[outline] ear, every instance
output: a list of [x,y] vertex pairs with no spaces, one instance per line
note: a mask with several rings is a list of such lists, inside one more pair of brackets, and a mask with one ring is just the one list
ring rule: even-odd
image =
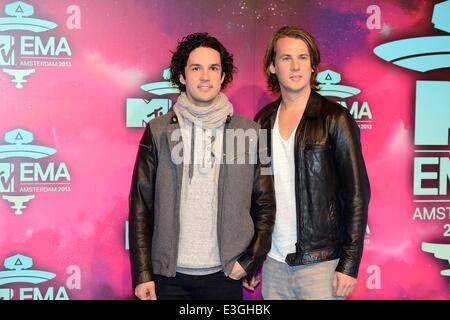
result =
[[182,84],[185,85],[186,85],[186,82],[184,76],[183,77],[182,73],[179,74],[179,79]]
[[274,66],[272,62],[269,67],[269,69],[270,73],[275,74],[276,74],[276,71]]
[[226,74],[224,73],[223,72],[221,79],[221,85],[223,82]]

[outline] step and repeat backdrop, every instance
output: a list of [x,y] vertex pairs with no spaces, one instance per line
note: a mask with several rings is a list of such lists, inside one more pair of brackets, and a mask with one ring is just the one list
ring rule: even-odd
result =
[[[233,0],[229,1],[177,0],[51,0],[8,1],[0,0],[0,300],[133,299],[128,250],[128,195],[137,147],[145,125],[153,118],[168,112],[176,100],[178,91],[168,80],[170,56],[180,38],[192,32],[208,32],[218,38],[233,53],[238,70],[233,83],[225,92],[234,105],[236,113],[252,118],[261,107],[275,98],[268,93],[262,67],[264,51],[272,33],[283,25],[297,25],[311,32],[319,41],[322,54],[320,93],[349,109],[361,129],[362,143],[372,189],[364,252],[356,288],[348,299],[450,299],[450,156],[449,139],[450,115],[450,1],[398,1],[376,0],[353,1],[329,0],[315,1]],[[245,299],[262,299],[259,288],[253,293],[245,292]]]

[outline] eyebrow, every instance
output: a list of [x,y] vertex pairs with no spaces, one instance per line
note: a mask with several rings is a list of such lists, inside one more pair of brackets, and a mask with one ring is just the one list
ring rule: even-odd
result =
[[[302,53],[300,54],[298,55],[300,56],[309,56],[309,53]],[[280,56],[291,56],[293,55],[289,54],[285,53],[287,54],[280,54]]]
[[[192,63],[194,64],[189,64],[188,67],[200,67],[203,65],[196,63]],[[219,67],[222,65],[218,63],[215,63],[208,66],[212,67],[211,66]]]

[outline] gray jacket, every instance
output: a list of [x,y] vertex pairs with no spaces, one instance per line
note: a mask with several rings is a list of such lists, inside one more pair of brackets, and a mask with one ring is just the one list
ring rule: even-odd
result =
[[[129,237],[133,287],[143,282],[152,281],[154,273],[173,278],[176,273],[179,233],[180,194],[183,170],[183,163],[175,164],[172,160],[172,151],[179,152],[181,139],[173,141],[172,135],[179,127],[177,117],[172,111],[165,115],[152,120],[147,126],[140,143],[133,175],[129,203]],[[275,196],[272,176],[261,174],[262,165],[259,160],[254,164],[242,160],[250,154],[258,154],[259,138],[259,124],[236,115],[228,117],[225,127],[225,132],[230,129],[254,130],[257,134],[251,142],[245,144],[245,150],[239,150],[236,146],[232,149],[227,145],[224,132],[223,158],[227,157],[226,153],[230,151],[236,156],[226,158],[234,163],[221,164],[218,187],[218,205],[217,230],[220,258],[224,273],[230,275],[234,262],[238,261],[247,273],[247,277],[253,276],[265,259],[271,245],[271,236],[275,219]]]

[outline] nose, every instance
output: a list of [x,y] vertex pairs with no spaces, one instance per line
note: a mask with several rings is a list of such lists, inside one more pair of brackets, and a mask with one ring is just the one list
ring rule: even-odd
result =
[[294,71],[299,71],[300,69],[300,63],[297,59],[293,59],[291,65],[291,70]]
[[201,80],[204,81],[208,81],[209,79],[209,70],[205,69],[204,69],[201,74]]

